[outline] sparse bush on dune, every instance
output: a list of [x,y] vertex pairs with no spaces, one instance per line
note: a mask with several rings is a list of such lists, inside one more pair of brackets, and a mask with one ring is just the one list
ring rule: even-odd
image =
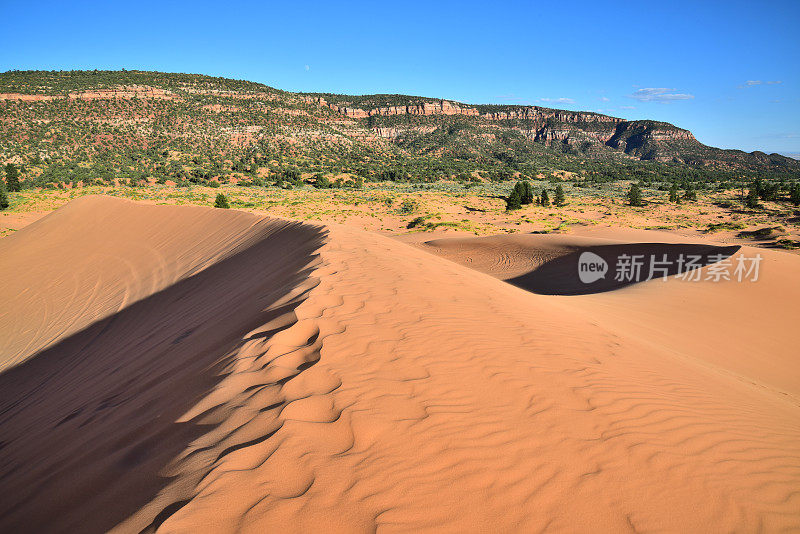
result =
[[407,229],[412,229],[421,225],[425,222],[425,217],[420,216],[415,218],[407,224]]
[[415,199],[409,198],[405,198],[400,207],[400,212],[404,214],[411,214],[415,212],[419,209],[419,202]]

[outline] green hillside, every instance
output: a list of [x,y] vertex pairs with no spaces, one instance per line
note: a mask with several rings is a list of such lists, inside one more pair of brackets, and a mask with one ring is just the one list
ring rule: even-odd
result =
[[319,173],[349,174],[365,180],[430,181],[468,176],[491,180],[567,170],[590,182],[633,177],[659,181],[715,181],[748,179],[754,176],[794,179],[800,176],[800,162],[781,156],[714,149],[701,144],[686,130],[654,121],[626,121],[603,115],[528,106],[474,105],[406,95],[346,95],[291,93],[253,82],[188,74],[130,71],[13,71],[0,74],[0,164],[12,163],[22,171],[22,187],[54,187],[65,184],[171,181],[180,183],[236,180],[244,184],[281,184]]

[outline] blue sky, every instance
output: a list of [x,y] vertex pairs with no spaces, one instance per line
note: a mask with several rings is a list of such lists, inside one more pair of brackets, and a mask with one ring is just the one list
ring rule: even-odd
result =
[[667,121],[693,131],[700,141],[718,147],[800,153],[800,1],[728,2],[647,2],[632,3],[582,2],[394,2],[381,5],[376,2],[149,2],[65,2],[0,0],[0,69],[137,69],[199,73],[257,81],[286,90],[349,93],[403,93],[445,98],[474,103],[521,103],[580,110],[593,110],[632,119],[648,118]]

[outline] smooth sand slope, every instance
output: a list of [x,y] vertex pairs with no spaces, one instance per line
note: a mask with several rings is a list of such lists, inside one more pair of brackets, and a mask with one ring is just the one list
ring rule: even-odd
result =
[[738,374],[740,378],[800,398],[800,352],[796,332],[800,319],[800,256],[761,248],[727,246],[660,232],[617,229],[595,232],[593,236],[546,235],[523,235],[441,239],[418,242],[420,248],[534,292],[572,294],[577,289],[599,286],[606,289],[615,285],[613,270],[607,277],[608,283],[598,282],[589,286],[580,283],[576,276],[576,259],[583,250],[616,257],[621,253],[663,256],[674,262],[678,254],[731,254],[732,272],[739,256],[750,258],[762,255],[757,282],[709,281],[705,272],[700,274],[701,281],[682,280],[671,277],[667,282],[657,281],[631,285],[620,290],[589,294],[552,301],[619,334],[717,366],[719,370]]
[[[777,330],[798,319],[789,303],[799,266],[792,255],[775,256],[758,289],[701,284],[686,290],[680,282],[650,282],[607,293],[566,297],[539,295],[386,237],[334,226],[324,238],[318,228],[250,218],[249,246],[61,341],[0,374],[0,490],[16,499],[0,504],[0,528],[97,531],[116,525],[116,532],[316,532],[705,531],[790,531],[800,529],[800,405],[791,384],[799,369]],[[708,310],[737,321],[737,314],[719,308],[742,299],[768,314],[779,340],[756,350],[748,374],[736,345],[747,339],[739,322],[722,332]],[[691,305],[697,331],[671,333],[653,324]],[[76,220],[113,201],[96,199],[72,208]],[[182,215],[180,227],[194,219],[187,208],[145,208]],[[219,224],[239,215],[205,211]],[[724,354],[734,354],[735,365],[727,367]],[[761,303],[768,298],[780,314]],[[713,342],[715,356],[703,356]],[[55,216],[36,223],[43,229]],[[24,229],[14,238],[27,242]]]

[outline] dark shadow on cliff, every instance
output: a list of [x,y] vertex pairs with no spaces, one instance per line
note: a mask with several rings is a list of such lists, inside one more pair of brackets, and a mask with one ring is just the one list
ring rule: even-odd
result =
[[[657,270],[655,278],[661,278],[664,274],[672,276],[689,269],[678,262],[682,257],[685,261],[692,257],[700,256],[695,265],[699,267],[705,266],[731,256],[739,250],[739,246],[722,246],[687,244],[637,243],[581,247],[547,262],[532,271],[505,281],[534,293],[550,295],[578,295],[599,293],[615,290],[648,280],[652,258],[659,262],[658,267],[664,267],[665,271]],[[579,272],[582,255],[588,252],[600,257],[607,265],[605,276],[590,282],[582,282]],[[632,258],[641,255],[640,277],[617,279],[617,266],[619,261],[635,263],[634,260],[625,260],[626,256]],[[583,261],[585,277],[592,277]],[[590,264],[592,258],[584,256]]]
[[297,307],[298,300],[269,311],[272,304],[309,278],[310,263],[326,237],[321,229],[294,223],[274,223],[260,241],[195,275],[138,302],[51,346],[0,376],[0,532],[106,532],[150,501],[169,482],[158,473],[199,435],[209,429],[196,424],[175,422],[220,382],[230,355],[249,331]]

